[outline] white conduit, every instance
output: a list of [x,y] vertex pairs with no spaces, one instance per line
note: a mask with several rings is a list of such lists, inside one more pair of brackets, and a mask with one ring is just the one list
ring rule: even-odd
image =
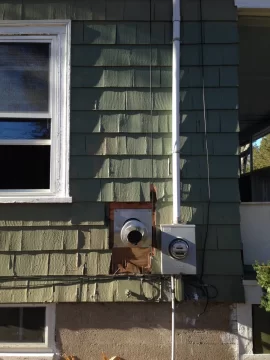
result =
[[175,358],[175,280],[174,276],[171,276],[171,301],[172,319],[172,331],[171,350],[171,360],[174,360]]
[[180,0],[173,0],[173,33],[172,76],[172,171],[173,193],[173,224],[180,224],[180,209],[181,205],[180,192]]
[[[173,33],[172,76],[172,171],[173,193],[173,224],[180,224],[181,197],[180,199],[180,0],[173,0]],[[175,280],[174,276],[171,276],[171,299],[172,321],[172,325],[171,356],[171,360],[175,360]]]

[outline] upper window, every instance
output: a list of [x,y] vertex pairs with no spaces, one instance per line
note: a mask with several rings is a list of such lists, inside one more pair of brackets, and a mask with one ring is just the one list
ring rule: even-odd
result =
[[69,91],[70,21],[40,22],[8,22],[2,21],[0,25],[0,157],[2,168],[0,179],[0,202],[66,202],[71,200],[69,196]]

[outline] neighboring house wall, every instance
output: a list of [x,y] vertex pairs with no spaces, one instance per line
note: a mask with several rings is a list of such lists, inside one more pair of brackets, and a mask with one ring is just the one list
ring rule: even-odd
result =
[[[157,224],[172,222],[171,150],[171,105],[172,17],[171,0],[153,0],[151,12],[149,1],[141,0],[133,1],[115,0],[101,1],[49,1],[19,0],[14,2],[0,1],[0,17],[4,20],[72,19],[71,130],[71,162],[70,177],[72,204],[12,204],[0,205],[0,276],[8,277],[0,286],[2,303],[23,302],[130,301],[142,299],[140,282],[112,281],[84,284],[79,280],[70,281],[66,276],[83,275],[93,276],[108,273],[112,253],[108,247],[108,229],[107,204],[113,201],[143,202],[150,200],[150,185],[153,181],[157,189]],[[198,270],[201,266],[202,251],[206,230],[208,203],[202,84],[202,59],[204,64],[206,110],[210,170],[211,198],[207,247],[205,258],[205,282],[217,286],[219,292],[218,301],[243,301],[241,280],[242,272],[238,183],[238,95],[237,86],[238,44],[237,13],[232,0],[202,0],[203,33],[201,37],[200,1],[182,0],[181,91],[181,159],[182,221],[197,224]],[[126,298],[126,289],[131,287],[138,296],[130,299]],[[146,283],[144,291],[150,298],[156,290]],[[152,68],[152,117],[149,83],[151,62]],[[12,276],[25,276],[24,281],[13,281]],[[37,276],[28,281],[27,276]],[[161,290],[161,298],[166,298]]]

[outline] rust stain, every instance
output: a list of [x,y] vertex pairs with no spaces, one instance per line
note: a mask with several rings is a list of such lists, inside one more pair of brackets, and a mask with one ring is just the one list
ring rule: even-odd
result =
[[152,248],[113,248],[112,251],[111,272],[112,274],[117,273],[117,274],[121,273],[144,274],[151,273],[151,264]]

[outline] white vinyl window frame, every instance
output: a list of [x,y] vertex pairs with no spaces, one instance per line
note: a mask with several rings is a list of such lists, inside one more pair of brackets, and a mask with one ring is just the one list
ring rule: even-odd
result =
[[7,42],[21,43],[25,42],[40,43],[49,43],[50,47],[49,102],[49,108],[47,112],[0,112],[0,117],[20,119],[19,118],[51,119],[51,138],[48,140],[43,139],[31,140],[0,140],[0,145],[49,145],[51,149],[50,154],[50,189],[4,190],[0,190],[0,203],[58,203],[71,202],[72,200],[69,194],[69,158],[70,152],[69,148],[70,136],[70,65],[71,31],[71,20],[45,21],[0,21],[0,43]]
[[36,357],[42,356],[42,358],[52,358],[56,352],[55,337],[55,320],[56,304],[1,304],[0,307],[12,308],[39,307],[45,307],[45,331],[44,336],[45,340],[44,343],[18,343],[14,342],[6,343],[0,342],[0,358],[11,357],[18,357],[22,356],[25,357],[28,355],[31,357],[35,356]]

